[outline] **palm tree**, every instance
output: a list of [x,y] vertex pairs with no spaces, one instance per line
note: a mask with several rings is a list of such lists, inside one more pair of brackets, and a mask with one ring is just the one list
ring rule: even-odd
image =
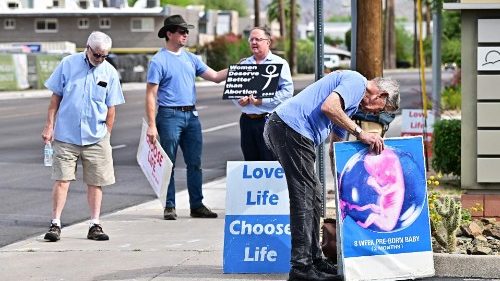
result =
[[256,26],[256,27],[260,26],[260,5],[259,0],[254,0],[254,17],[255,15],[254,22],[254,26]]
[[[272,0],[267,6],[267,16],[270,21],[277,20],[280,24],[280,34],[282,38],[288,33],[286,29],[291,25],[287,24],[286,19],[291,18],[291,4],[290,0]],[[295,12],[297,19],[300,18],[300,5],[296,4],[295,7],[296,7]]]

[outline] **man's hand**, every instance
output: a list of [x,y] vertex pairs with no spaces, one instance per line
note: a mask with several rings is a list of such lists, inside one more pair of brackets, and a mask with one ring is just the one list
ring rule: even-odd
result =
[[147,137],[152,144],[156,143],[158,132],[156,126],[148,126],[147,133]]
[[53,141],[53,127],[49,126],[45,126],[43,130],[41,135],[44,142],[44,143],[48,143]]
[[258,105],[262,105],[262,99],[258,99],[256,98],[252,95],[249,96],[249,101],[251,104]]
[[241,97],[238,101],[238,104],[241,106],[245,106],[249,104],[249,97],[247,96],[242,98]]
[[376,154],[380,154],[383,151],[384,147],[384,143],[382,138],[379,134],[375,133],[367,133],[363,131],[359,134],[358,139],[364,143],[369,145],[370,146],[370,150],[376,153]]

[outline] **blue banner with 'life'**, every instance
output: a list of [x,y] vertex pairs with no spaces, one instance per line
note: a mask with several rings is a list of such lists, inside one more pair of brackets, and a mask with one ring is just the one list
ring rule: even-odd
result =
[[288,192],[284,172],[278,162],[264,162],[255,161],[251,162],[227,162],[226,210],[224,240],[223,273],[287,273],[290,269],[290,253],[291,245],[290,238],[289,203]]

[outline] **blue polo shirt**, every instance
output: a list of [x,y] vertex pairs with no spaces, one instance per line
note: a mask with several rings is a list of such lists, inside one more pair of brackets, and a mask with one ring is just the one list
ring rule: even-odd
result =
[[[294,88],[291,73],[288,62],[282,58],[278,56],[273,54],[269,51],[266,57],[261,63],[264,64],[283,64],[281,71],[280,76],[278,83],[278,87],[273,98],[262,98],[262,104],[260,105],[249,104],[245,106],[238,105],[238,100],[233,100],[233,103],[241,109],[243,113],[250,114],[261,114],[271,112],[281,103],[287,99],[293,96]],[[256,64],[255,56],[251,56],[241,61],[241,64]]]
[[196,101],[196,96],[195,81],[196,77],[204,73],[209,68],[200,58],[193,54],[182,49],[178,53],[174,53],[162,47],[152,58],[149,64],[147,76],[147,82],[153,84],[158,84],[157,100],[158,106],[186,106],[195,105]]
[[[44,85],[55,94],[62,97],[56,116],[56,120],[54,132],[54,138],[59,141],[79,145],[88,145],[96,143],[107,134],[106,119],[108,108],[125,102],[117,72],[111,64],[105,61],[96,67],[89,64],[84,52],[64,57]],[[99,82],[103,86],[98,85]]]
[[346,70],[344,71],[336,71],[329,74],[307,87],[295,96],[287,100],[274,110],[284,122],[298,133],[312,140],[316,146],[325,141],[331,131],[341,138],[345,138],[347,132],[341,127],[332,123],[330,119],[321,111],[321,106],[328,96],[333,92],[339,93],[344,102],[344,111],[348,116],[352,116],[356,112],[365,92],[367,83],[367,79],[357,72]]

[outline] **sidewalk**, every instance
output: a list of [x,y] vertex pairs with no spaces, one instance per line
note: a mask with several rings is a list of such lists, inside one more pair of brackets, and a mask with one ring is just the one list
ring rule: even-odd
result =
[[[223,237],[225,200],[225,178],[204,185],[205,203],[219,214],[218,219],[194,219],[189,217],[188,195],[186,191],[178,192],[177,197],[178,221],[165,221],[162,217],[162,207],[158,199],[101,217],[104,230],[111,236],[109,241],[93,241],[86,239],[88,228],[86,222],[63,228],[60,241],[55,243],[43,241],[43,235],[31,238],[0,248],[0,279],[4,281],[17,280],[163,280],[176,281],[195,280],[199,281],[220,280],[286,280],[287,274],[258,275],[254,274],[222,274]],[[500,277],[500,256],[475,256],[434,254],[436,276],[447,277],[470,277],[491,279]]]

